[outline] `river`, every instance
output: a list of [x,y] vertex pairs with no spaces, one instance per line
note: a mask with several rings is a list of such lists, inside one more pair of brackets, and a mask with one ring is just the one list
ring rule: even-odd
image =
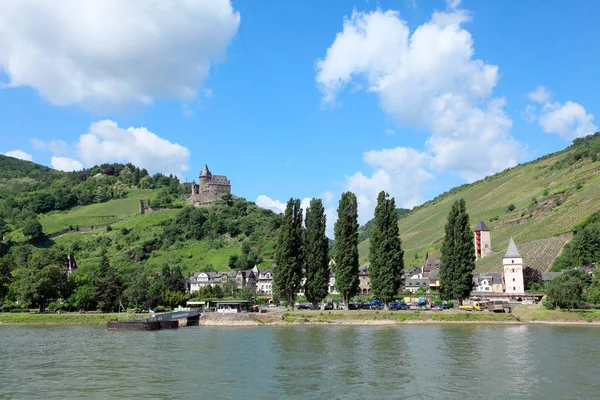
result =
[[600,397],[600,330],[593,328],[520,325],[405,325],[396,326],[195,327],[169,331],[141,332],[110,332],[101,327],[85,326],[0,326],[0,398],[48,399],[99,398],[270,399],[292,398],[327,399],[591,399]]

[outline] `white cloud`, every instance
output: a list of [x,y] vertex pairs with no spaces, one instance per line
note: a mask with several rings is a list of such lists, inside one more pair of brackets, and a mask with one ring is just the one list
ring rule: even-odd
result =
[[586,112],[585,108],[581,105],[570,100],[563,104],[556,102],[546,105],[542,110],[539,120],[542,129],[547,133],[556,133],[563,137],[571,139],[588,135],[596,132],[598,129],[592,122],[594,116]]
[[259,207],[270,210],[276,213],[285,213],[286,204],[278,200],[274,200],[267,196],[263,195],[259,195],[255,202]]
[[33,158],[31,154],[29,154],[22,150],[18,149],[10,151],[3,153],[7,156],[13,157],[19,159],[27,161],[33,161]]
[[76,146],[80,158],[85,166],[90,166],[107,162],[130,162],[135,165],[153,172],[171,173],[176,175],[189,170],[189,161],[190,153],[187,148],[177,143],[173,143],[155,134],[144,127],[130,127],[126,129],[119,127],[116,122],[109,120],[103,120],[91,124],[88,133],[81,135]]
[[395,134],[395,131],[392,129],[385,129],[384,132],[386,135],[391,135]]
[[374,171],[370,177],[358,172],[346,179],[346,188],[356,194],[359,205],[359,222],[363,224],[372,218],[372,213],[375,206],[378,193],[383,190],[395,198],[397,207],[411,208],[423,202],[422,192],[426,183],[434,179],[434,175],[427,170],[430,160],[426,154],[408,147],[399,147],[392,149],[384,149],[380,151],[368,151],[363,154],[363,159]]
[[532,101],[541,104],[540,109],[533,105],[528,105],[523,113],[523,117],[530,122],[538,122],[545,133],[557,134],[569,140],[595,133],[599,128],[593,123],[594,115],[588,113],[584,107],[580,104],[572,101],[568,101],[563,104],[557,101],[551,101],[552,95],[546,88],[540,86],[534,91],[528,93],[528,98]]
[[[347,87],[362,82],[366,83],[367,91],[378,95],[382,109],[398,124],[431,133],[424,143],[424,151],[400,147],[371,153],[386,158],[388,165],[374,165],[374,158],[365,152],[365,161],[375,169],[371,177],[358,173],[347,179],[347,186],[357,191],[362,211],[371,214],[377,192],[384,189],[397,198],[399,206],[410,206],[421,200],[423,184],[434,178],[434,174],[444,172],[458,175],[470,182],[516,164],[522,154],[521,145],[510,136],[512,122],[505,111],[505,100],[493,96],[493,90],[498,81],[498,67],[476,59],[471,34],[460,25],[470,19],[468,11],[458,9],[459,1],[448,1],[448,12],[434,12],[430,21],[419,26],[412,32],[396,11],[353,12],[352,16],[344,20],[342,30],[336,37],[323,59],[318,61],[316,80],[323,95],[322,100],[325,104],[335,102],[339,94]],[[402,187],[410,188],[410,193],[403,192]]]
[[56,105],[79,104],[87,108],[116,108],[123,105],[152,103],[156,98],[172,98],[189,100],[195,97],[213,62],[222,58],[229,43],[236,33],[240,22],[240,14],[233,9],[229,0],[174,1],[170,2],[135,0],[128,1],[112,0],[95,1],[63,0],[44,2],[33,0],[23,0],[16,2],[0,2],[0,67],[9,78],[8,87],[30,86],[51,103]]
[[[319,196],[323,201],[327,223],[326,233],[328,237],[333,238],[333,226],[337,218],[336,210],[333,205],[334,194],[330,191],[326,191]],[[277,199],[275,200],[265,195],[259,195],[255,202],[258,206],[280,214],[284,213],[287,205],[287,200],[285,203]],[[306,210],[310,204],[311,198],[303,198],[301,201],[301,207],[303,211],[303,219],[306,215]]]
[[49,151],[55,155],[61,156],[65,155],[69,155],[73,153],[72,147],[64,141],[60,140],[54,140],[47,142],[40,140],[36,138],[32,138],[31,142],[34,147],[39,150],[45,150]]
[[527,94],[528,98],[532,101],[543,104],[549,102],[551,98],[551,94],[545,87],[541,86],[540,85],[537,89]]
[[82,163],[76,160],[66,157],[62,157],[52,156],[51,163],[52,167],[58,170],[65,171],[78,171],[83,169]]
[[446,0],[447,7],[454,10],[455,9],[456,9],[460,6],[461,0]]

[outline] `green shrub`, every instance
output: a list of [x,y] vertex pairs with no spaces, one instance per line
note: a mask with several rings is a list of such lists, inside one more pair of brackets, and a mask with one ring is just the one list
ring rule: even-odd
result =
[[516,207],[515,206],[514,204],[510,204],[507,208],[507,211],[510,212],[514,211]]

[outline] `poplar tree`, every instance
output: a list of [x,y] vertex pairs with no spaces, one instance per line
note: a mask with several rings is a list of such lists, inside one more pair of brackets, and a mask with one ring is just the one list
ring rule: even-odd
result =
[[388,199],[388,194],[381,190],[378,196],[375,212],[373,229],[370,236],[369,269],[369,274],[371,285],[371,290],[374,296],[385,303],[386,310],[389,308],[389,302],[393,300],[397,295],[401,282],[401,275],[404,268],[403,261],[403,252],[399,235],[397,216],[395,209],[395,202],[394,198]]
[[443,299],[450,300],[458,300],[461,305],[464,299],[468,297],[473,287],[473,282],[472,275],[475,268],[475,256],[474,237],[469,225],[469,216],[466,210],[466,205],[464,199],[460,199],[454,203],[448,217],[445,229],[445,236],[442,245],[441,254],[440,277],[440,293]]
[[334,226],[334,250],[335,272],[335,286],[340,293],[346,310],[348,309],[349,300],[358,293],[359,287],[358,237],[358,222],[357,201],[356,197],[353,193],[348,191],[342,194],[337,210],[338,218]]
[[275,296],[286,301],[293,311],[296,298],[300,285],[302,276],[303,256],[303,245],[302,212],[299,199],[290,199],[287,204],[282,225],[280,229],[276,249],[276,254],[275,265],[273,271],[273,288]]
[[306,274],[305,293],[308,301],[312,303],[316,310],[318,307],[318,303],[326,297],[328,293],[329,278],[328,255],[328,239],[326,236],[326,217],[324,208],[321,199],[314,199],[310,200],[310,205],[306,211],[306,218],[305,223],[306,227],[305,236],[306,264]]

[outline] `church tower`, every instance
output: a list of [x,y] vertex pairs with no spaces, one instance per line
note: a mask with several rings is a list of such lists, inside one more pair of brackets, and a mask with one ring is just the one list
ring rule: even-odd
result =
[[480,259],[492,253],[491,246],[491,238],[490,231],[484,222],[481,219],[474,231],[475,242],[476,260]]
[[511,236],[508,248],[503,258],[505,292],[509,294],[525,294],[523,272],[523,259],[516,246],[512,237]]

